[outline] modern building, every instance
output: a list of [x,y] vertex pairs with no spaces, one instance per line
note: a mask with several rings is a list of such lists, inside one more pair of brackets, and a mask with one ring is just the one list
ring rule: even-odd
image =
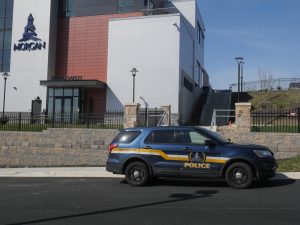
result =
[[[115,110],[122,109],[124,104],[133,103],[133,91],[135,96],[134,101],[144,104],[140,97],[146,100],[150,107],[158,107],[162,105],[171,105],[173,113],[178,115],[179,122],[183,123],[189,120],[196,102],[204,86],[209,86],[209,80],[204,68],[204,49],[205,29],[199,8],[199,3],[193,0],[51,0],[0,0],[0,72],[7,72],[11,75],[7,80],[6,103],[6,112],[31,111],[31,101],[38,96],[42,101],[42,108],[47,114],[57,113],[99,113],[108,110]],[[133,67],[137,69],[135,78],[132,73]],[[3,94],[0,90],[0,105],[3,99]],[[0,79],[1,91],[3,86],[3,79]]]

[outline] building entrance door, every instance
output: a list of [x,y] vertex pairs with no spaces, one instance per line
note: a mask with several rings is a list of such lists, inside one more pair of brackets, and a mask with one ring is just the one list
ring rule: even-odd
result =
[[58,120],[62,122],[69,122],[71,121],[72,113],[72,97],[55,97],[55,115],[57,119]]

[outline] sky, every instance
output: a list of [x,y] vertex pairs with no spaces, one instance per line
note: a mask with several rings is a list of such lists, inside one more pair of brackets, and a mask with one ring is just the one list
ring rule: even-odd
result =
[[300,0],[198,0],[200,9],[205,25],[206,30],[205,35],[205,67],[210,77],[210,82],[214,89],[228,89],[230,83],[237,83],[237,72],[238,68],[235,58],[239,56],[244,57],[244,81],[255,81],[259,79],[258,71],[261,70],[272,74],[273,78],[300,78]]

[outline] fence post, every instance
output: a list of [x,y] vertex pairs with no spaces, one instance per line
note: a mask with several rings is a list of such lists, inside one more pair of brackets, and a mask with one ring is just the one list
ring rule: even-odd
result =
[[52,113],[52,116],[51,127],[54,128],[54,121],[55,113]]
[[21,113],[22,115],[21,111],[19,114],[18,123],[18,131],[22,130],[21,129]]
[[300,132],[300,109],[299,107],[297,111],[299,112],[297,112],[298,124],[298,129],[297,130],[299,134]]
[[89,128],[89,126],[90,120],[89,122],[90,118],[90,115],[88,113],[87,118],[87,128]]
[[146,107],[145,110],[145,126],[148,127],[148,107]]

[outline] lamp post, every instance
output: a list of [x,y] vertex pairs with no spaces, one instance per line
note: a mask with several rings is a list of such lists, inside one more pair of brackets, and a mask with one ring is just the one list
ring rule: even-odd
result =
[[5,106],[5,101],[6,89],[6,85],[7,77],[10,76],[7,72],[3,73],[2,75],[4,78],[4,88],[3,103],[3,107],[2,118],[4,118]]
[[242,61],[241,64],[241,92],[244,92],[244,85],[243,82],[244,84],[243,80],[244,76],[243,75],[243,69],[244,61]]
[[238,64],[238,103],[239,101],[239,97],[241,90],[241,64],[242,64],[244,63],[243,58],[244,57],[236,57],[235,59]]
[[136,73],[139,72],[136,68],[131,68],[133,69],[129,71],[132,73],[133,81],[133,104],[135,101],[135,81]]

